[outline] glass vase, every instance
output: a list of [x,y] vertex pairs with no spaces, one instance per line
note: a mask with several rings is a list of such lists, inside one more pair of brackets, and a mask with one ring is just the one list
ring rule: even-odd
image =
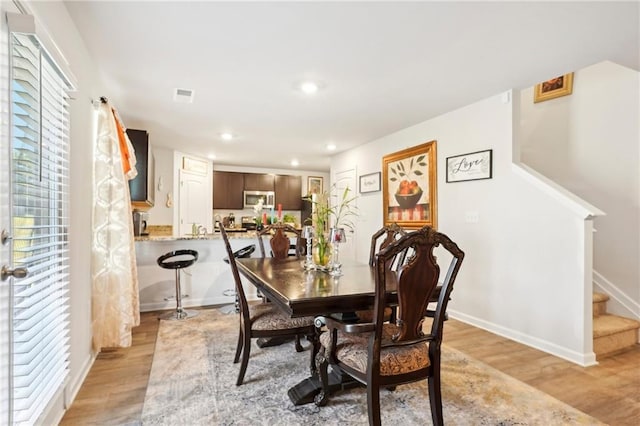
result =
[[319,241],[318,240],[314,243],[313,252],[313,258],[314,264],[322,269],[326,269],[328,267],[331,260],[331,247],[328,241],[324,238]]

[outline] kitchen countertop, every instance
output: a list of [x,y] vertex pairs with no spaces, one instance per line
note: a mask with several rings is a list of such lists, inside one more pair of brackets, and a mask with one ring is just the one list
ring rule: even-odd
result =
[[[190,234],[181,236],[151,235],[134,237],[134,241],[167,241],[190,240],[221,240],[222,238],[219,232],[209,233],[203,235],[194,236]],[[256,231],[244,231],[237,229],[231,229],[226,231],[229,239],[251,239],[256,238]]]

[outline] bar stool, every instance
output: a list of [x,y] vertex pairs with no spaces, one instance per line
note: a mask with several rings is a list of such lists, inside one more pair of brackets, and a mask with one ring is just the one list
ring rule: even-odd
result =
[[[171,312],[160,316],[160,319],[180,320],[197,316],[198,312],[190,310],[184,310],[182,307],[181,297],[180,270],[194,264],[198,259],[198,252],[194,250],[186,249],[169,252],[159,257],[157,260],[158,265],[165,269],[171,269],[175,270],[176,278],[176,302],[177,304],[175,312]],[[170,260],[176,257],[182,257],[175,260]]]

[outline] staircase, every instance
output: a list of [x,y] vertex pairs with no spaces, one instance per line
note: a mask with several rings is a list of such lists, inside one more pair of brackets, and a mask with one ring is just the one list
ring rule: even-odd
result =
[[593,349],[598,359],[622,352],[638,344],[638,335],[640,327],[640,322],[630,319],[614,315],[608,314],[606,306],[609,296],[601,293],[593,293]]

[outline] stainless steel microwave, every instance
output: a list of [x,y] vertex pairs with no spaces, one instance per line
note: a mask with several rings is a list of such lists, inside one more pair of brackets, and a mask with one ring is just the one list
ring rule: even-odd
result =
[[259,203],[259,200],[262,199],[264,209],[271,209],[275,207],[275,191],[243,191],[244,208],[248,209],[252,208]]

